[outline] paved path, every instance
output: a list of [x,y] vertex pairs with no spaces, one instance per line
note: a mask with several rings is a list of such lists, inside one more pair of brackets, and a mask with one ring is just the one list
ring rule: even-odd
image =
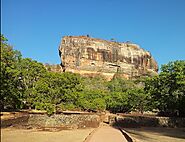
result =
[[114,128],[110,126],[100,126],[100,128],[99,128],[92,133],[87,139],[85,142],[127,142],[127,141],[124,136],[119,129]]

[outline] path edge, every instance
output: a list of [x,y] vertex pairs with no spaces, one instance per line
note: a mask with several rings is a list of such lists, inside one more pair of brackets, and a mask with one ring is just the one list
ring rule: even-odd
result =
[[120,127],[118,127],[118,128],[124,136],[126,138],[127,142],[137,142],[136,139],[135,139],[130,136],[131,135],[127,133],[129,132],[127,132]]
[[95,132],[103,126],[100,125],[99,127],[95,129],[91,132],[89,134],[84,140],[83,142],[89,142]]

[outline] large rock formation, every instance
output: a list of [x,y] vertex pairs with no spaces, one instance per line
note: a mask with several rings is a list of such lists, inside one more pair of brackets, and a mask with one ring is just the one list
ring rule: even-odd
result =
[[138,76],[145,75],[157,74],[158,66],[156,62],[149,52],[141,48],[137,45],[129,42],[120,42],[110,41],[94,38],[87,36],[64,36],[59,47],[59,53],[61,60],[61,65],[64,71],[69,71],[76,72],[82,74],[92,75],[93,74],[101,74],[111,78],[116,74],[119,74],[127,78]]

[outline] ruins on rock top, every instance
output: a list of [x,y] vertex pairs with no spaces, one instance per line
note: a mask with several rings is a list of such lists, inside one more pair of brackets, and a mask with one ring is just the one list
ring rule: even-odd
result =
[[128,42],[120,42],[110,41],[94,38],[87,36],[64,36],[61,41],[59,48],[59,53],[61,60],[61,64],[63,71],[67,71],[77,73],[84,75],[101,75],[105,76],[110,79],[116,74],[118,74],[126,78],[136,77],[144,75],[153,75],[157,74],[158,68],[157,63],[152,56],[151,53],[139,47],[139,45]]

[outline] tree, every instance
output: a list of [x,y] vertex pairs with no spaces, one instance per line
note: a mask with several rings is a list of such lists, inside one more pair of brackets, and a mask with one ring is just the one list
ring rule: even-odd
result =
[[114,78],[109,82],[107,84],[108,89],[112,92],[125,92],[130,89],[137,87],[136,86],[132,80],[128,80],[118,77],[120,78]]
[[79,92],[82,90],[82,86],[81,84],[79,75],[70,73],[61,73],[63,74],[51,72],[47,72],[47,74],[36,82],[35,87],[33,91],[33,101],[32,99],[33,105],[36,109],[47,110],[48,114],[50,114],[61,109],[63,110],[68,109],[73,109],[77,106],[76,104],[78,97]]
[[41,78],[45,76],[47,71],[46,70],[46,69],[42,63],[38,63],[38,62],[28,58],[22,58],[17,66],[19,67],[17,67],[20,73],[19,77],[22,83],[23,83],[23,87],[24,91],[23,99],[22,101],[26,102],[26,106],[30,108],[32,107],[34,97],[33,94],[34,88],[36,84],[37,81]]
[[164,65],[163,64],[161,68],[161,72],[159,75],[148,80],[146,82],[145,90],[149,93],[151,94],[154,106],[160,110],[161,114],[166,115],[177,115],[184,116],[185,114],[185,88],[185,61],[181,60],[183,61],[176,61],[167,63],[169,64]]
[[130,112],[134,107],[131,105],[135,104],[129,100],[130,98],[129,99],[130,95],[132,97],[132,99],[134,94],[131,95],[132,94],[129,91],[137,87],[136,86],[132,80],[127,80],[117,77],[114,78],[109,83],[108,81],[107,86],[110,92],[105,98],[106,102],[107,109],[114,113],[119,112]]
[[2,34],[1,37],[1,76],[1,100],[0,105],[1,109],[4,109],[6,107],[14,108],[19,108],[21,105],[21,101],[20,99],[22,95],[22,87],[21,89],[22,84],[19,77],[19,72],[17,66],[19,63],[21,59],[21,53],[18,51],[13,49],[10,45],[6,43],[7,41],[7,40]]
[[105,110],[106,107],[105,100],[104,98],[108,91],[106,86],[105,85],[106,82],[102,76],[100,76],[91,78],[83,77],[82,82],[82,83],[84,87],[83,90],[80,94],[79,92],[79,96],[77,100],[77,104],[76,105],[83,110],[90,111],[101,111]]
[[105,95],[104,92],[103,92],[99,90],[82,90],[84,91],[80,93],[79,96],[77,100],[77,104],[79,107],[80,108],[83,110],[88,111],[101,111],[105,110],[106,106],[104,96]]
[[144,111],[150,110],[151,106],[150,108],[150,98],[149,94],[146,93],[143,88],[135,88],[133,89],[132,89],[128,91],[127,90],[128,98],[128,103],[131,107],[131,110],[135,111],[139,111],[142,115]]
[[120,112],[124,113],[122,112],[129,112],[131,109],[131,107],[129,103],[128,102],[128,97],[127,92],[111,92],[110,94],[105,96],[107,110],[108,110],[114,113]]

